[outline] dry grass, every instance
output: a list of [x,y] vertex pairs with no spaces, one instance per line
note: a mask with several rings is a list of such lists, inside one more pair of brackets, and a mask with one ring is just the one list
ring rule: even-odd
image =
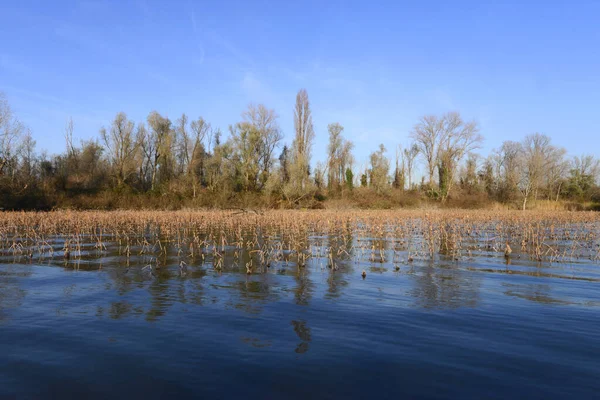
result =
[[258,212],[244,210],[240,211],[100,211],[8,212],[0,213],[0,255],[14,257],[75,259],[100,257],[116,253],[129,263],[167,263],[167,257],[177,257],[180,265],[210,262],[215,270],[236,266],[250,273],[265,271],[276,263],[292,263],[300,269],[310,264],[335,270],[353,262],[388,263],[395,265],[438,259],[468,260],[483,254],[504,256],[508,244],[514,251],[514,256],[525,257],[538,262],[570,262],[580,259],[600,260],[600,244],[598,237],[600,214],[587,212],[543,211],[420,210],[370,211],[343,210],[279,211]]

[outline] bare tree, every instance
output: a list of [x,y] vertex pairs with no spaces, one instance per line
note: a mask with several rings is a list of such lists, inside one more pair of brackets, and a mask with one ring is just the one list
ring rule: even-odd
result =
[[559,201],[561,193],[569,171],[570,165],[569,161],[565,157],[566,153],[565,149],[556,147],[553,152],[549,155],[548,166],[545,173],[545,182],[547,199],[552,200]]
[[18,143],[25,129],[24,125],[15,117],[4,93],[0,92],[0,176],[6,174],[9,170],[13,170],[16,166],[16,150],[18,147]]
[[397,189],[404,190],[406,181],[406,164],[405,153],[401,145],[396,146],[395,163],[395,167],[394,174],[393,187]]
[[351,168],[353,163],[354,159],[352,155],[352,150],[354,146],[352,142],[348,140],[344,139],[341,147],[338,159],[339,159],[338,166],[340,177],[340,182],[345,181],[345,183],[342,187],[342,197],[344,193],[344,187],[352,189],[353,185],[352,181],[353,175]]
[[314,138],[314,131],[311,110],[308,95],[305,89],[301,89],[297,94],[294,110],[294,122],[295,136],[292,144],[291,153],[291,161],[289,164],[289,181],[283,186],[282,191],[284,199],[288,201],[290,205],[294,205],[314,191],[314,186],[310,181],[310,160],[312,145]]
[[179,174],[184,175],[184,179],[187,184],[191,185],[192,191],[192,195],[195,199],[200,179],[204,178],[204,169],[206,154],[204,145],[204,141],[211,128],[210,124],[201,117],[196,120],[191,122],[188,130],[188,117],[184,114],[177,120],[175,129],[177,140],[177,156],[179,167]]
[[277,122],[278,117],[274,110],[268,109],[263,105],[255,106],[251,104],[243,115],[244,120],[234,125],[230,129],[234,153],[243,181],[244,190],[261,190],[268,179],[274,160],[274,150],[283,137]]
[[33,138],[30,130],[26,128],[26,131],[18,151],[21,167],[20,166],[21,175],[25,184],[28,184],[33,178],[35,174],[36,164],[36,157],[35,152],[36,142]]
[[192,155],[193,145],[193,141],[188,130],[188,118],[185,113],[176,121],[175,131],[177,140],[176,149],[176,155],[180,174],[184,174],[188,170],[193,154]]
[[479,132],[479,128],[476,122],[465,122],[457,112],[450,112],[440,117],[431,115],[423,117],[411,132],[411,136],[425,160],[429,177],[429,185],[433,186],[434,173],[437,167],[439,177],[438,181],[442,202],[446,199],[452,186],[456,169],[459,163],[466,154],[479,147],[483,139]]
[[258,155],[258,163],[261,170],[261,180],[260,182],[261,188],[267,180],[275,159],[274,152],[283,138],[281,130],[278,123],[278,116],[274,109],[269,109],[260,103],[258,106],[250,106],[244,115],[247,120],[253,125],[259,134],[258,147],[256,150]]
[[429,115],[421,118],[420,122],[415,126],[410,134],[420,152],[424,157],[428,174],[428,185],[433,186],[434,175],[437,164],[438,150],[439,141],[444,127],[444,123],[443,119],[433,115]]
[[342,138],[341,134],[344,128],[338,123],[333,123],[328,125],[329,138],[329,142],[327,150],[328,152],[327,168],[328,182],[327,184],[330,191],[338,190],[339,184],[338,156],[342,143]]
[[404,159],[406,162],[406,172],[408,180],[408,187],[410,191],[412,188],[412,179],[414,164],[415,159],[419,153],[419,148],[416,143],[412,143],[408,148],[404,149]]
[[315,136],[312,119],[310,104],[307,92],[304,88],[297,93],[294,111],[294,119],[295,137],[292,148],[293,168],[295,175],[294,179],[297,179],[301,189],[304,189],[307,185],[312,145]]
[[206,171],[207,177],[207,187],[211,192],[215,192],[219,189],[223,192],[224,187],[228,186],[228,181],[231,175],[231,165],[230,161],[233,152],[231,144],[228,142],[221,144],[219,139],[221,131],[217,130],[213,133],[215,137],[213,151],[210,157],[207,161]]
[[139,178],[142,185],[143,190],[147,190],[151,187],[152,173],[154,170],[154,158],[155,148],[154,150],[155,143],[150,133],[143,122],[137,125],[136,140],[140,148],[137,159],[138,171]]
[[72,117],[70,117],[66,125],[65,130],[65,138],[67,150],[67,156],[70,158],[75,158],[76,156],[76,149],[73,142],[74,125]]
[[481,145],[483,138],[479,133],[479,128],[477,122],[465,122],[457,112],[449,112],[441,118],[441,124],[442,128],[438,137],[439,141],[437,148],[437,160],[438,166],[440,195],[443,202],[448,196],[455,180],[455,173],[458,165],[465,155],[477,148]]
[[204,144],[205,138],[209,136],[208,142],[210,143],[210,138],[212,134],[212,129],[210,123],[206,122],[202,117],[200,117],[191,123],[191,128],[193,135],[193,145],[191,153],[189,156],[190,160],[186,174],[192,176],[193,186],[193,197],[196,197],[197,186],[199,179],[204,182],[205,176],[205,167],[207,155]]
[[157,184],[158,173],[160,170],[160,177],[162,181],[168,180],[171,175],[173,164],[173,158],[174,132],[171,126],[171,121],[166,117],[161,116],[158,112],[154,111],[149,114],[147,120],[149,128],[149,132],[145,146],[148,152],[147,157],[151,158],[150,166],[151,168],[151,190],[156,190]]
[[580,175],[587,175],[593,177],[595,183],[598,178],[600,174],[600,160],[589,154],[585,154],[580,156],[574,156],[572,160],[572,168],[578,171]]
[[494,169],[499,183],[498,188],[501,201],[514,201],[518,197],[520,177],[523,155],[522,143],[511,141],[505,141],[499,149],[495,150],[491,157],[494,162]]
[[551,139],[546,135],[535,133],[526,137],[521,145],[522,151],[522,163],[519,167],[520,171],[520,180],[518,186],[523,198],[522,209],[526,209],[527,204],[532,195],[536,200],[538,197],[538,193],[544,181],[545,174],[555,166],[561,160],[564,155],[564,150],[556,147],[551,144]]
[[344,127],[337,123],[333,123],[328,125],[329,138],[327,167],[328,185],[329,191],[336,191],[341,189],[343,194],[344,185],[346,170],[352,165],[352,153],[353,143],[345,139],[342,135]]
[[138,143],[133,133],[134,129],[134,123],[128,119],[125,113],[119,112],[113,121],[109,130],[101,127],[100,134],[105,145],[108,151],[107,153],[113,169],[113,173],[116,179],[117,187],[122,187],[130,176],[135,170],[134,157],[138,147]]

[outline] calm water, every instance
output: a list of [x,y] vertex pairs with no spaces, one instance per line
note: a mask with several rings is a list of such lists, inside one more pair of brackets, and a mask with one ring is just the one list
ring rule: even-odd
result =
[[210,262],[187,260],[186,270],[180,270],[178,257],[172,255],[160,268],[143,269],[145,262],[132,262],[128,268],[121,256],[110,253],[66,262],[62,258],[0,261],[0,398],[76,397],[101,398],[112,396],[150,399],[167,397],[242,398],[541,398],[598,398],[600,389],[600,267],[591,263],[539,265],[517,260],[507,267],[502,257],[481,257],[457,261],[419,261],[393,264],[347,259],[336,272],[313,260],[303,269],[280,260],[261,273],[246,274],[242,266],[216,270]]

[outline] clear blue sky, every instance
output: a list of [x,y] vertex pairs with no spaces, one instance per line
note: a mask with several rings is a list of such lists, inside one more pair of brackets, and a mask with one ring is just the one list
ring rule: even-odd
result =
[[500,145],[503,140],[518,140],[535,131],[547,134],[572,154],[590,152],[599,155],[600,127],[597,117],[600,112],[600,1],[379,1],[148,1],[63,1],[3,0],[0,4],[0,90],[4,91],[17,114],[32,130],[39,147],[56,153],[64,150],[63,128],[72,115],[76,138],[95,137],[101,125],[108,125],[117,111],[125,111],[135,122],[143,121],[152,109],[175,119],[183,112],[194,118],[200,115],[226,132],[230,123],[236,123],[249,102],[262,103],[278,112],[288,144],[293,136],[293,106],[297,89],[307,88],[312,105],[317,138],[313,160],[324,159],[328,123],[339,122],[346,128],[344,135],[354,141],[358,168],[379,143],[385,143],[391,158],[395,145],[409,143],[408,133],[421,115],[457,110],[467,119],[477,119],[486,139],[482,154]]

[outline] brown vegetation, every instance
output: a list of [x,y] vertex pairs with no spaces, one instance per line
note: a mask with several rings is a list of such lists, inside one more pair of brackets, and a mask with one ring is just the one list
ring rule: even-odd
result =
[[217,269],[243,264],[249,273],[263,271],[278,262],[293,263],[300,269],[312,259],[331,268],[344,266],[352,262],[391,263],[396,266],[420,260],[426,262],[439,259],[468,261],[474,257],[485,255],[523,257],[536,262],[571,262],[600,259],[600,243],[597,235],[600,217],[597,213],[444,210],[415,211],[261,211],[241,209],[228,211],[183,211],[171,212],[139,211],[90,212],[62,211],[46,213],[22,212],[3,212],[0,221],[0,255],[41,259],[58,257],[72,260],[104,256],[109,245],[126,258],[127,263],[165,263],[167,257],[176,255],[180,261],[192,264],[197,260],[210,263]]
[[[32,134],[13,113],[5,97],[0,92],[0,210],[47,210],[59,208],[92,209],[158,209],[251,207],[283,209],[304,208],[347,208],[376,209],[411,208],[498,208],[518,208],[595,209],[600,201],[600,189],[597,184],[600,167],[598,159],[588,155],[567,159],[565,150],[553,145],[549,137],[538,133],[529,135],[521,142],[506,142],[485,159],[474,153],[483,140],[478,123],[464,121],[458,113],[452,112],[439,116],[425,116],[415,126],[410,135],[414,142],[396,146],[395,166],[391,169],[386,147],[382,144],[371,153],[364,169],[357,169],[352,142],[344,137],[344,127],[338,123],[328,124],[329,142],[326,161],[311,167],[311,156],[315,133],[307,90],[299,90],[294,109],[294,139],[290,146],[285,145],[277,113],[263,105],[249,105],[240,121],[230,126],[228,139],[201,117],[194,120],[184,114],[174,122],[156,111],[151,111],[145,122],[132,122],[125,113],[119,111],[108,127],[100,129],[99,139],[74,143],[74,123],[70,119],[65,130],[66,149],[64,153],[52,156],[36,153]],[[420,160],[426,167],[420,183],[415,183],[416,165]]]

